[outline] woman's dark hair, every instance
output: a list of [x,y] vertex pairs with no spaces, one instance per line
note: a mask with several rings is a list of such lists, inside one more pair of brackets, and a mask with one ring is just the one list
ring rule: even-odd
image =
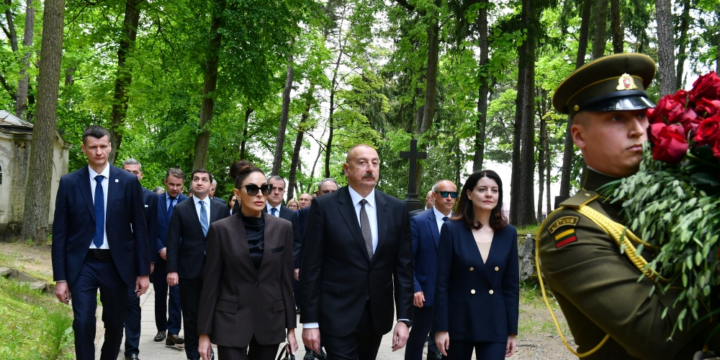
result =
[[[230,193],[232,194],[228,197],[227,206],[229,210],[233,210],[234,204],[231,205],[233,198],[236,198],[234,194]],[[234,200],[237,202],[237,199]]]
[[233,163],[230,168],[230,176],[233,180],[234,181],[238,174],[241,169],[245,167],[250,165],[250,166],[254,165],[250,162],[245,160],[240,160]]
[[265,174],[261,169],[249,162],[245,162],[244,166],[238,167],[236,176],[235,177],[235,189],[241,189],[242,183],[250,174],[255,172],[259,172],[265,175]]
[[503,192],[502,181],[497,173],[491,170],[481,170],[473,173],[467,180],[463,186],[460,195],[455,214],[451,219],[454,220],[462,221],[468,229],[479,230],[483,225],[475,219],[473,203],[468,197],[468,191],[472,192],[480,179],[486,177],[492,179],[497,183],[499,196],[497,205],[491,212],[489,222],[492,229],[497,231],[503,228],[508,224],[508,219],[502,214]]

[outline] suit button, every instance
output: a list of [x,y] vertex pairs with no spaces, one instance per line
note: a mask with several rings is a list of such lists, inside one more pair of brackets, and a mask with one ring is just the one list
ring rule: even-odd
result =
[[496,266],[495,269],[496,272],[499,271],[499,267]]
[[491,295],[495,292],[492,290],[493,289],[489,290],[489,294],[491,294]]
[[259,286],[259,282],[257,280],[254,284],[254,286],[257,286],[255,287]]
[[468,270],[472,272],[473,270],[474,272],[474,268],[472,267]]
[[473,294],[475,294],[475,290],[473,288],[471,291],[471,294],[475,295]]

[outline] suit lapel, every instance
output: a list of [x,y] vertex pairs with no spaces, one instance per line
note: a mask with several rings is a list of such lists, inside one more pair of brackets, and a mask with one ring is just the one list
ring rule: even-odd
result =
[[385,235],[387,231],[388,225],[388,221],[389,215],[387,207],[388,204],[386,200],[378,190],[375,190],[376,221],[378,228],[378,240],[376,248],[373,259],[377,258],[377,256],[381,250],[383,246],[387,240]]
[[109,164],[110,168],[109,175],[107,202],[106,207],[107,208],[106,213],[110,208],[109,204],[113,204],[114,199],[115,199],[120,191],[122,184],[121,185],[118,178],[120,170]]
[[253,264],[252,259],[249,253],[249,248],[247,240],[247,237],[243,221],[241,216],[238,212],[238,214],[233,214],[233,219],[234,225],[231,227],[237,231],[237,238],[241,241],[235,241],[235,237],[229,241],[232,247],[236,247],[238,257],[244,260],[238,262],[240,266],[245,267],[244,272],[252,273],[256,272]]
[[437,220],[433,209],[430,209],[430,212],[428,216],[428,223],[427,223],[430,229],[429,229],[432,235],[436,249],[438,248],[439,242],[439,236],[440,236],[437,225]]
[[360,227],[350,195],[347,186],[338,191],[342,191],[338,197],[339,207],[338,205],[339,211],[342,217],[355,240],[367,260],[370,261],[365,244],[364,238],[362,236],[362,231]]
[[[188,209],[187,211],[190,216],[193,219],[191,220],[199,230],[201,234],[202,232],[202,227],[199,220],[199,215],[196,208],[194,198],[188,199],[189,203]],[[174,211],[177,210],[176,208]]]
[[93,220],[95,220],[95,213],[93,200],[91,192],[91,188],[89,176],[89,171],[87,166],[83,166],[77,173],[78,179],[78,186],[87,206]]

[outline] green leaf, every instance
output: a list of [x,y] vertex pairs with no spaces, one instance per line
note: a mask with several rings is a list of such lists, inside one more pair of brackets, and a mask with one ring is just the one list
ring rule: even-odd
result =
[[715,174],[711,174],[704,172],[697,172],[691,175],[691,184],[698,186],[705,186],[716,187],[720,186],[720,178]]

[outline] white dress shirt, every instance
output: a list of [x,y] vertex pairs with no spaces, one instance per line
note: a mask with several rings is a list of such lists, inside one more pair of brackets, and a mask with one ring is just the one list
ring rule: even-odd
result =
[[104,213],[105,215],[103,233],[103,244],[99,248],[95,246],[93,241],[90,242],[90,249],[109,249],[109,244],[108,242],[106,229],[107,227],[107,202],[109,182],[109,177],[110,167],[107,163],[105,169],[100,173],[95,172],[88,164],[89,174],[89,179],[91,187],[91,195],[93,199],[93,205],[95,200],[95,192],[97,184],[95,177],[99,175],[103,176],[103,180],[101,184],[103,190],[104,200]]
[[[282,205],[283,204],[278,204],[278,206],[276,207],[271,206],[269,202],[270,201],[266,201],[266,207],[267,213],[274,216],[279,217],[280,217],[280,212]],[[274,208],[277,210],[275,214],[273,215],[271,209],[272,209]]]
[[453,214],[444,215],[433,206],[432,210],[433,210],[438,228],[438,233],[440,233],[442,228],[442,226],[445,222],[444,220],[443,222],[443,217],[448,217],[448,218]]
[[373,255],[375,252],[377,247],[378,239],[377,213],[376,200],[374,194],[374,189],[364,198],[352,188],[353,187],[347,186],[354,206],[359,226],[362,227],[360,220],[360,213],[362,206],[360,202],[363,198],[368,202],[365,205],[365,210],[368,217],[370,227],[372,236]]
[[209,230],[210,220],[210,211],[211,201],[208,195],[207,197],[206,195],[205,199],[200,200],[197,196],[193,196],[192,198],[195,203],[195,206],[199,221],[202,225],[201,211],[200,202],[204,203],[205,208],[207,216],[207,225]]

